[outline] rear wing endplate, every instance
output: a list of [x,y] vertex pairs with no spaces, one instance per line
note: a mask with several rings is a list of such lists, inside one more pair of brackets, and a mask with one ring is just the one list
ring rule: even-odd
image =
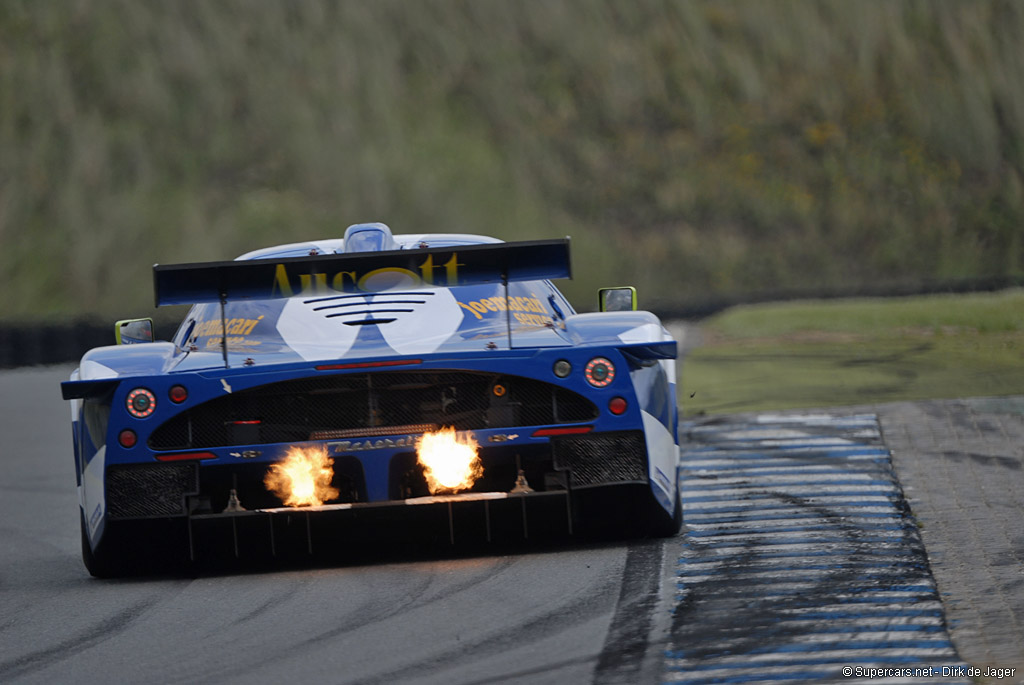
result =
[[156,306],[290,297],[294,295],[329,295],[333,293],[375,292],[392,288],[448,287],[483,283],[570,278],[569,239],[518,242],[301,257],[167,265],[154,265],[154,289]]

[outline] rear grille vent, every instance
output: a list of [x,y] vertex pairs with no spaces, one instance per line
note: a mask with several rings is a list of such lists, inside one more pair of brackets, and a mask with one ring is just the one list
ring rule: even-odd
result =
[[451,372],[391,371],[332,375],[284,381],[232,393],[192,408],[165,422],[153,432],[148,443],[153,450],[186,449],[304,441],[328,436],[391,435],[421,432],[433,426],[452,426],[458,430],[470,430],[591,421],[599,415],[596,406],[581,395],[535,379],[478,372]]
[[113,519],[138,518],[183,515],[185,511],[185,495],[198,493],[197,468],[195,464],[154,464],[150,465],[112,466],[107,469],[106,482],[107,514]]
[[572,486],[580,486],[624,482],[647,481],[647,471],[645,441],[642,432],[604,433],[578,437],[553,440],[554,467],[558,470],[570,470]]

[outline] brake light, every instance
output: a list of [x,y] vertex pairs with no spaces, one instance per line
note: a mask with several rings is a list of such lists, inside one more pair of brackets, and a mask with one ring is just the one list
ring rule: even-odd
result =
[[392,360],[369,362],[357,362],[342,364],[337,364],[321,365],[315,366],[316,370],[340,370],[353,369],[372,368],[421,364],[423,360],[417,359],[411,359],[409,360]]
[[188,393],[185,387],[181,385],[175,385],[170,388],[168,394],[171,401],[177,404],[183,403],[188,397]]
[[622,415],[628,408],[628,403],[623,397],[614,397],[609,402],[608,407],[610,412],[614,415]]
[[118,436],[118,443],[124,448],[128,449],[134,447],[137,443],[137,436],[135,432],[129,429],[123,429]]
[[593,430],[593,426],[574,426],[572,427],[548,428],[539,429],[534,432],[531,437],[544,437],[568,435],[573,435],[589,433]]
[[194,453],[162,454],[156,455],[156,459],[163,462],[197,460],[215,459],[216,455],[210,452],[196,452]]

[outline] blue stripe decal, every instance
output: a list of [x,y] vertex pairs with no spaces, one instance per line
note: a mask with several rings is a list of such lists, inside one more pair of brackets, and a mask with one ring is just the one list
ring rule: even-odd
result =
[[[754,507],[744,506],[737,507],[686,508],[686,514],[742,513],[746,512],[749,513]],[[891,506],[883,502],[850,502],[843,503],[844,508],[867,507],[885,509],[887,516],[899,516],[902,514],[893,514]],[[792,510],[803,505],[786,504],[773,505],[769,504],[759,504],[755,508],[759,511],[786,510]],[[749,499],[745,495],[744,500]]]
[[874,416],[847,418],[818,416],[717,417],[713,426],[685,425],[680,477],[687,533],[681,539],[676,574],[677,585],[671,637],[664,655],[666,680],[691,683],[770,681],[843,680],[841,668],[901,664],[935,671],[905,681],[965,682],[942,674],[942,668],[964,667],[949,639],[941,604],[916,524],[906,503]]
[[[878,490],[876,491],[869,491],[857,492],[859,491],[823,492],[813,496],[817,498],[834,497],[872,497],[879,498],[883,497],[891,499],[899,498],[900,496],[892,490]],[[712,496],[689,497],[685,496],[683,498],[684,503],[691,502],[733,502],[740,498],[734,497]],[[763,499],[770,499],[778,497],[776,495],[768,493],[757,493],[753,494],[744,494],[742,500]]]
[[[774,660],[752,660],[726,664],[701,664],[693,667],[689,670],[700,671],[761,668],[778,666],[778,662]],[[795,666],[844,665],[849,663],[849,657],[826,658],[815,658],[795,659],[787,661],[787,666]],[[916,659],[920,657],[907,657],[891,657],[887,659],[887,663],[910,663],[912,659]]]
[[[870,485],[877,486],[887,486],[892,485],[892,481],[874,480],[861,480],[851,479],[847,480],[832,480],[800,481],[789,484],[802,487],[815,486],[828,486],[847,485],[866,486]],[[719,489],[757,488],[757,484],[745,483],[709,483],[694,487],[704,491]]]

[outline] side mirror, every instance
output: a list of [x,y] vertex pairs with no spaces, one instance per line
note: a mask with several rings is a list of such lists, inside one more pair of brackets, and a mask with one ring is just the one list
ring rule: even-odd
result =
[[628,286],[626,287],[604,288],[599,289],[599,311],[603,312],[620,311],[637,311],[637,296],[635,287]]
[[126,344],[135,344],[153,342],[153,320],[150,318],[143,318],[118,321],[115,325],[115,337],[117,345]]

